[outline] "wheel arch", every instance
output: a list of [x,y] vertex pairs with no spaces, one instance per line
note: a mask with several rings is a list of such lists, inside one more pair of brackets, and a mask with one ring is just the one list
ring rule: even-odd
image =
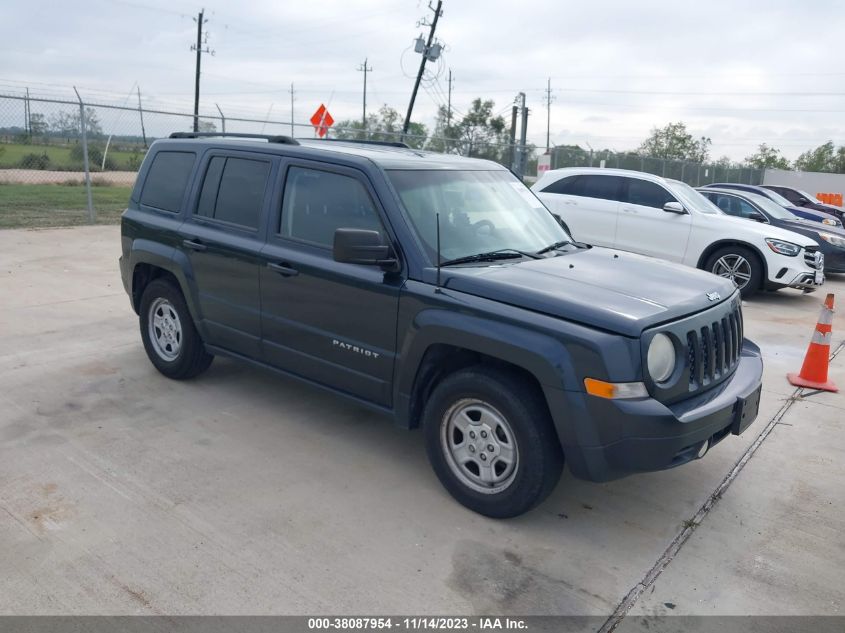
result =
[[200,321],[194,294],[190,291],[196,285],[191,283],[193,279],[193,275],[189,260],[183,253],[173,247],[146,240],[135,240],[132,247],[131,258],[130,296],[133,309],[138,314],[142,293],[152,280],[160,278],[168,278],[179,288],[182,293],[195,324],[199,325]]
[[470,348],[450,344],[434,343],[427,347],[420,362],[415,375],[408,405],[407,422],[408,429],[419,427],[425,404],[433,391],[444,379],[460,370],[480,365],[497,368],[509,373],[528,384],[542,400],[544,406],[551,413],[540,382],[532,372],[522,365]]
[[759,248],[752,244],[739,239],[724,239],[710,244],[702,253],[698,260],[696,267],[703,270],[708,259],[718,250],[727,246],[739,246],[750,250],[757,258],[762,267],[763,274],[761,276],[760,288],[764,288],[769,278],[768,263],[765,257]]

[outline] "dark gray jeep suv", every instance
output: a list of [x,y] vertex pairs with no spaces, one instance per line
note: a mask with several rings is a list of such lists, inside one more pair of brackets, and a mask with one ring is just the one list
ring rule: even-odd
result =
[[741,433],[757,415],[762,373],[760,350],[744,337],[740,297],[732,283],[714,275],[650,258],[574,242],[556,217],[509,171],[492,162],[415,150],[396,144],[294,140],[288,137],[230,138],[179,133],[151,145],[122,219],[121,277],[140,320],[141,338],[153,366],[170,378],[192,378],[208,368],[215,354],[230,356],[301,379],[389,415],[403,428],[422,427],[430,462],[444,486],[461,504],[490,517],[510,517],[527,511],[553,491],[565,459],[575,476],[596,481],[680,465],[703,455],[726,435]]

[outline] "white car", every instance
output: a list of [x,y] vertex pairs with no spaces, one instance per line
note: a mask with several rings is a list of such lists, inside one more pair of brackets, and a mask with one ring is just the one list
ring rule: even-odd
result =
[[734,281],[745,298],[758,290],[789,287],[812,291],[824,283],[823,258],[815,241],[797,233],[727,215],[703,196],[685,183],[635,171],[599,168],[565,168],[546,172],[531,188],[554,214],[559,216],[574,239],[591,244],[615,248],[669,260],[706,270]]

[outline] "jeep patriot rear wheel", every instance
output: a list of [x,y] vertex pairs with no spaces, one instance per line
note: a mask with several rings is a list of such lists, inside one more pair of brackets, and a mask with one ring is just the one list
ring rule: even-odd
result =
[[432,466],[441,482],[455,499],[467,507],[486,516],[501,518],[517,516],[536,506],[550,494],[559,479],[563,463],[563,456],[545,404],[535,386],[516,374],[496,368],[480,365],[459,371],[443,380],[435,389],[425,408],[423,424],[427,451]]
[[207,369],[213,360],[213,356],[207,352],[197,331],[180,290],[169,281],[162,279],[155,279],[145,288],[140,303],[140,327],[143,344],[150,361],[165,376],[175,379],[183,379],[195,377]]

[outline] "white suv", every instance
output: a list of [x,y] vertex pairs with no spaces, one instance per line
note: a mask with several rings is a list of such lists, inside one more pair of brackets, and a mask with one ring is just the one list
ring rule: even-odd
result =
[[592,244],[620,249],[674,261],[706,270],[734,281],[745,298],[762,288],[771,289],[790,287],[812,291],[824,282],[823,259],[816,242],[805,236],[764,224],[752,223],[725,214],[703,196],[685,183],[635,171],[598,168],[568,168],[548,171],[531,188],[553,213],[559,216],[575,239]]

